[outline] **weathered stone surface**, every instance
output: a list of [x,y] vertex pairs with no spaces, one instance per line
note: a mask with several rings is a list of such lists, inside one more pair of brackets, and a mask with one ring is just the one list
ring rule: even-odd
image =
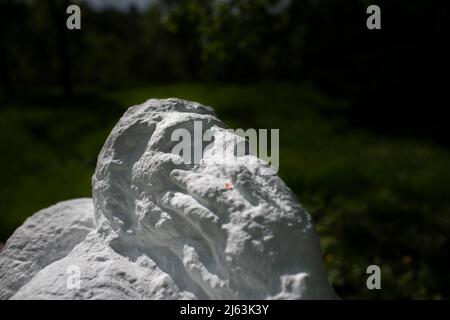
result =
[[[95,226],[88,235],[74,242],[75,247],[66,246],[53,260],[39,268],[2,297],[8,297],[15,292],[13,299],[33,298],[136,299],[329,299],[336,297],[325,275],[318,238],[309,215],[300,205],[291,191],[267,164],[249,155],[231,157],[224,162],[222,146],[229,142],[225,132],[226,125],[218,119],[210,108],[195,103],[177,99],[151,100],[130,108],[111,132],[99,156],[93,183]],[[176,142],[171,141],[171,134],[177,127],[192,131],[194,121],[201,121],[204,129],[211,129],[214,137],[198,164],[188,164],[179,155],[170,153]],[[81,272],[79,289],[67,288],[67,270],[76,265]],[[23,270],[12,268],[10,273],[0,279],[11,279],[15,271],[19,277]],[[7,247],[0,255],[0,266],[5,264]],[[52,239],[54,230],[49,228],[45,237]],[[35,257],[25,253],[27,261],[34,261]],[[50,250],[41,246],[38,251]],[[27,222],[16,233],[26,228]],[[61,222],[60,227],[65,228],[66,224]],[[237,138],[240,144],[245,141]]]
[[8,240],[0,255],[0,299],[7,299],[16,293],[21,287],[35,276],[42,269],[67,255],[77,244],[81,242],[93,227],[93,204],[91,199],[77,199],[62,202],[38,212],[26,220],[22,226],[18,228]]

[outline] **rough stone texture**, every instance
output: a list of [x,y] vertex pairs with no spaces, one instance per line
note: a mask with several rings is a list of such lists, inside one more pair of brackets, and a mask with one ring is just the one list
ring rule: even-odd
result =
[[54,262],[66,256],[77,244],[81,242],[93,227],[93,204],[91,199],[76,199],[59,203],[36,213],[25,221],[23,225],[14,232],[7,242],[0,255],[0,300],[9,298],[34,276],[38,272]]
[[[88,210],[95,218],[95,227],[86,235],[89,223],[77,239],[53,251],[52,243],[57,229],[80,223],[81,204],[73,207],[73,220],[53,220],[58,227],[47,228],[48,215],[37,223],[26,223],[16,231],[0,255],[0,279],[14,284],[9,291],[0,289],[0,297],[18,299],[40,298],[47,299],[260,299],[333,299],[335,295],[325,276],[318,237],[309,215],[300,205],[291,191],[266,163],[249,155],[230,158],[224,163],[222,149],[224,144],[231,143],[225,132],[226,126],[214,114],[211,108],[195,103],[177,99],[156,100],[152,99],[127,111],[112,131],[100,153],[93,181],[94,210]],[[212,129],[214,138],[198,164],[186,164],[179,155],[170,153],[176,143],[170,140],[174,129],[183,128],[193,131],[194,120],[202,121],[204,130]],[[25,234],[27,229],[33,230],[34,236],[22,237],[27,242],[42,239],[32,253],[25,251],[18,257],[8,253],[18,234]],[[81,269],[80,289],[68,289],[67,284],[70,265]],[[56,253],[38,267],[25,269],[14,267],[15,261],[26,260],[33,266],[40,256],[50,251]],[[57,206],[39,212],[29,220],[36,219],[44,212],[58,214]],[[25,270],[28,274],[22,280],[14,282]],[[246,143],[242,138],[237,138],[238,143]],[[72,235],[70,228],[65,233]]]

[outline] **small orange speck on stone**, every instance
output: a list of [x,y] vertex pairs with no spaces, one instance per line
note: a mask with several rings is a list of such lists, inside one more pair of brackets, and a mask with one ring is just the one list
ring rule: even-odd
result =
[[229,190],[233,189],[233,185],[231,183],[227,182],[227,184],[226,182],[224,186],[225,188],[225,189]]

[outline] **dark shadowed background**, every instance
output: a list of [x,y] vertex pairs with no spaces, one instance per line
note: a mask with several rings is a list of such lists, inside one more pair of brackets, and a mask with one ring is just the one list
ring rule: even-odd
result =
[[[0,0],[0,163],[2,184],[0,188],[0,246],[25,219],[38,210],[62,200],[91,195],[91,179],[99,151],[109,132],[127,107],[154,97],[176,97],[194,100],[214,107],[219,117],[233,128],[280,128],[280,174],[313,217],[320,236],[329,277],[341,298],[371,299],[376,298],[450,299],[449,255],[450,251],[450,158],[449,123],[445,110],[448,105],[448,51],[449,3],[444,1],[288,0],[168,0],[114,1]],[[380,265],[382,273],[382,289],[370,291],[366,286],[366,267],[372,264]],[[70,31],[66,27],[66,7],[73,3],[80,4],[82,29]],[[371,3],[381,6],[382,30],[368,30],[366,9]]]

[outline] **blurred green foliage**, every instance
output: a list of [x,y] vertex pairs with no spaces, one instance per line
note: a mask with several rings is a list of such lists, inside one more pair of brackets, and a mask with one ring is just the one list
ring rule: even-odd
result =
[[[392,298],[437,299],[450,297],[448,286],[450,278],[447,271],[449,256],[450,213],[448,179],[450,175],[450,152],[428,140],[413,140],[379,135],[353,125],[347,119],[348,102],[327,98],[309,85],[267,83],[254,85],[226,85],[189,84],[144,86],[133,89],[95,92],[83,90],[81,94],[69,102],[62,100],[56,91],[51,89],[23,95],[21,99],[4,103],[0,111],[2,187],[0,191],[0,241],[4,241],[26,218],[38,210],[62,200],[91,195],[90,179],[95,167],[97,154],[111,129],[128,106],[140,103],[151,97],[178,97],[197,101],[213,106],[220,118],[233,128],[280,128],[280,175],[313,217],[320,236],[328,274],[341,298]],[[366,287],[366,266],[377,263],[382,269],[382,290],[369,291]]]
[[[320,235],[329,276],[341,298],[450,298],[448,273],[450,221],[449,188],[450,162],[448,117],[441,112],[448,88],[444,66],[449,55],[445,30],[449,29],[450,2],[413,0],[407,1],[376,0],[382,9],[382,29],[372,33],[365,28],[367,0],[227,0],[155,0],[147,10],[95,11],[82,0],[82,31],[68,31],[65,27],[67,0],[0,0],[0,137],[2,180],[0,191],[0,242],[5,240],[30,214],[64,199],[90,196],[90,181],[99,151],[109,132],[127,106],[140,103],[151,97],[180,97],[212,105],[220,117],[233,128],[280,128],[280,174],[312,215]],[[382,271],[382,291],[368,291],[365,269],[369,264],[379,264]]]
[[82,16],[82,30],[69,31],[66,26],[68,0],[0,0],[0,87],[6,95],[14,96],[14,92],[43,85],[59,85],[68,97],[80,86],[92,86],[110,89],[123,89],[150,83],[185,82],[222,82],[247,83],[262,81],[309,81],[326,93],[351,101],[353,110],[349,117],[361,126],[398,136],[429,137],[448,146],[449,127],[443,114],[441,101],[446,98],[445,68],[450,54],[446,43],[450,12],[450,2],[413,0],[407,1],[379,0],[375,3],[382,8],[382,30],[371,31],[366,28],[366,8],[372,2],[365,0],[295,0],[155,0],[144,10],[115,11],[111,10],[97,11],[88,6],[86,1],[80,1]]

